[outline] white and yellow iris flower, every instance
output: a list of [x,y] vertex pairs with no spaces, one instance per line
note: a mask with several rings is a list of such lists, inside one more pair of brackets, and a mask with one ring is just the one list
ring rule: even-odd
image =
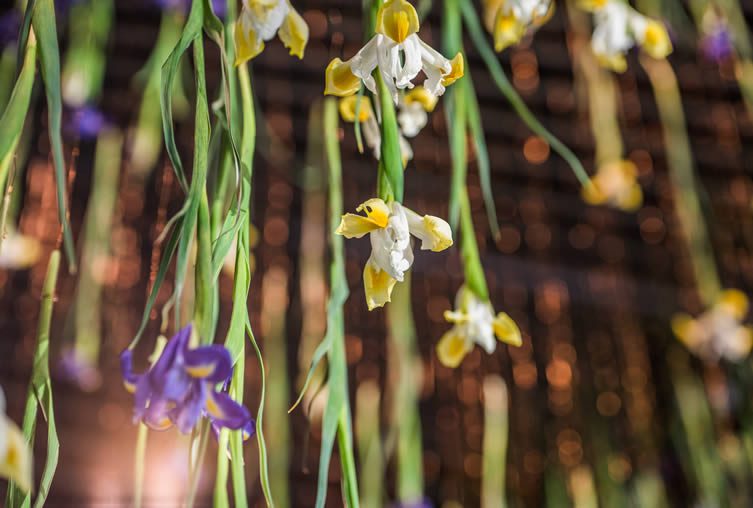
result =
[[633,9],[627,4],[617,0],[582,0],[579,4],[582,8],[594,12],[595,27],[591,41],[592,50],[601,64],[617,72],[624,72],[628,66],[624,55],[637,44],[646,53],[653,58],[660,59],[666,58],[672,51],[672,44],[666,29],[660,22],[644,16]]
[[413,81],[422,70],[427,75],[424,85],[433,95],[438,96],[444,94],[445,88],[461,77],[464,72],[463,54],[459,53],[450,61],[418,37],[419,21],[415,8],[406,0],[388,0],[379,7],[376,23],[376,34],[349,60],[344,62],[339,58],[332,59],[326,70],[325,94],[343,97],[355,94],[358,90],[361,82],[373,93],[377,94],[376,83],[372,73],[377,67],[394,101],[398,105],[398,90],[414,87]]
[[397,117],[401,132],[405,137],[414,137],[425,127],[428,122],[428,114],[434,110],[438,101],[438,97],[422,86],[418,86],[401,95],[399,101],[399,111]]
[[303,18],[290,4],[288,0],[243,0],[242,10],[235,24],[235,32],[234,36],[236,56],[235,64],[239,65],[257,56],[263,51],[266,41],[273,39],[277,34],[289,52],[302,60],[309,35],[309,29]]
[[744,360],[749,354],[753,345],[753,327],[741,324],[748,312],[749,304],[748,297],[742,292],[738,290],[724,290],[715,304],[696,319],[686,314],[679,314],[673,317],[671,325],[675,335],[691,352],[706,360],[715,361],[722,358],[735,362]]
[[41,255],[42,247],[40,243],[36,238],[19,233],[15,231],[9,231],[0,246],[0,269],[20,270],[29,268],[35,264]]
[[550,19],[554,11],[554,2],[550,0],[483,0],[484,22],[486,29],[493,35],[495,51],[500,52],[508,47],[519,43],[528,31],[539,27]]
[[462,285],[456,296],[455,311],[445,311],[444,316],[447,322],[452,323],[453,327],[443,335],[436,348],[438,358],[443,365],[453,368],[457,367],[468,354],[477,344],[489,354],[495,352],[497,340],[515,346],[519,346],[523,343],[519,328],[508,314],[501,312],[495,316],[493,307],[489,301],[479,299],[474,292]]
[[[381,132],[380,127],[371,104],[371,100],[365,96],[360,97],[360,105],[358,108],[358,120],[361,126],[361,130],[366,144],[372,152],[375,159],[379,160],[381,155]],[[353,95],[340,99],[339,104],[339,109],[341,117],[346,121],[352,123],[356,121],[356,108],[359,99],[357,95]],[[398,140],[399,142],[403,167],[407,166],[408,161],[412,160],[414,155],[412,148],[400,131]]]
[[25,492],[29,492],[32,487],[32,454],[30,448],[18,426],[5,415],[5,401],[3,393],[0,388],[0,476],[14,482]]
[[637,169],[634,163],[628,160],[623,160],[602,165],[598,170],[596,175],[591,180],[591,186],[584,186],[582,190],[582,196],[585,202],[592,205],[608,205],[628,212],[637,210],[642,205],[643,193],[637,179]]
[[364,289],[369,310],[383,306],[391,300],[391,293],[396,283],[404,280],[405,273],[410,269],[414,258],[411,243],[411,234],[421,240],[421,250],[442,251],[453,245],[452,233],[449,224],[441,218],[428,215],[421,216],[396,201],[386,202],[377,198],[372,198],[361,204],[356,211],[365,213],[363,215],[348,213],[343,216],[336,233],[349,238],[360,238],[368,234],[371,242],[372,251],[363,272]]

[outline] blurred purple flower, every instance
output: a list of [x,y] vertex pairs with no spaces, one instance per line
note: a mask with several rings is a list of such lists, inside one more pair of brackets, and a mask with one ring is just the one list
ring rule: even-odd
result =
[[71,110],[67,124],[65,129],[72,134],[84,140],[90,140],[96,138],[103,129],[109,125],[108,120],[102,112],[93,106],[84,106],[80,108]]
[[230,354],[224,346],[216,345],[202,346],[191,349],[188,344],[191,334],[191,325],[182,329],[168,342],[159,358],[144,374],[135,374],[132,370],[132,352],[127,349],[121,355],[121,370],[126,388],[134,394],[134,417],[154,429],[166,429],[175,424],[182,433],[189,433],[203,416],[207,416],[214,426],[236,430],[246,428],[252,420],[249,411],[225,393],[216,391],[215,386],[228,380],[233,372]]
[[[162,10],[172,9],[175,10],[180,10],[187,13],[191,4],[191,0],[154,0],[155,4]],[[225,17],[227,10],[227,5],[226,0],[212,0],[211,2],[214,12],[218,17],[223,18]]]
[[89,392],[96,390],[101,384],[101,375],[97,367],[85,360],[77,353],[75,349],[67,349],[61,356],[57,368],[57,374],[60,379],[74,384],[84,391]]
[[68,13],[73,6],[82,1],[83,0],[54,0],[55,12],[58,18],[67,16]]
[[21,23],[21,16],[17,9],[12,9],[1,16],[0,17],[0,48],[17,41]]
[[731,34],[725,23],[718,23],[712,31],[704,36],[701,42],[701,48],[706,58],[717,63],[725,60],[731,56],[734,48]]

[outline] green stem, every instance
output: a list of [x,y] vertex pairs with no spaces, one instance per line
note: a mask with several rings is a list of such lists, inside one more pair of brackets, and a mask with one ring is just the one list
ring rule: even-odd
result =
[[464,185],[460,194],[460,215],[461,253],[465,274],[465,281],[468,288],[474,292],[478,298],[484,301],[489,301],[489,295],[484,273],[481,263],[475,233],[467,189]]
[[135,452],[134,469],[134,494],[133,498],[134,508],[141,508],[143,499],[144,476],[145,472],[146,454],[149,428],[144,424],[139,422]]

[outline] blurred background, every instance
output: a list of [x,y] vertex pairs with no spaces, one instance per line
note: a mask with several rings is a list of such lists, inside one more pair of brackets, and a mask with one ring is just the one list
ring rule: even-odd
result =
[[[629,71],[616,76],[618,120],[627,158],[636,165],[645,203],[636,213],[585,204],[570,168],[526,127],[501,96],[471,44],[466,44],[492,164],[492,182],[501,232],[496,240],[488,229],[475,165],[470,164],[469,191],[492,303],[515,318],[524,335],[522,348],[502,346],[491,356],[476,348],[456,370],[444,368],[437,362],[434,347],[447,328],[443,316],[463,279],[458,250],[418,257],[413,269],[412,300],[423,381],[419,390],[425,491],[435,506],[478,506],[480,502],[484,421],[482,386],[486,375],[500,374],[509,388],[509,438],[506,479],[509,506],[749,506],[753,505],[753,423],[750,416],[751,363],[699,361],[673,335],[669,322],[677,311],[697,315],[705,309],[695,283],[689,249],[681,234],[656,100],[648,78],[634,53],[628,57]],[[61,270],[50,338],[53,381],[61,455],[48,506],[126,506],[131,503],[136,429],[131,420],[132,398],[122,387],[117,356],[136,333],[162,248],[156,241],[167,219],[181,207],[184,196],[163,153],[150,171],[136,171],[127,151],[142,100],[137,76],[151,55],[161,23],[161,7],[147,0],[115,0],[114,22],[107,35],[99,113],[67,109],[65,151],[69,179],[70,217],[80,253],[92,183],[96,138],[82,130],[82,122],[98,122],[126,133],[126,155],[119,165],[107,254],[92,258],[98,308],[76,306],[78,277]],[[287,472],[290,506],[314,506],[320,425],[301,408],[287,415],[325,325],[326,197],[318,175],[305,173],[309,108],[322,98],[324,69],[333,56],[351,57],[363,43],[360,3],[329,0],[296,0],[295,5],[311,29],[305,60],[292,59],[281,44],[271,42],[252,67],[259,123],[253,191],[253,222],[256,227],[255,267],[250,300],[251,320],[268,364],[268,381],[284,403],[267,405],[268,447],[273,468]],[[750,292],[753,285],[753,181],[753,124],[740,95],[733,64],[707,59],[694,41],[677,36],[669,61],[677,75],[702,205],[722,286]],[[18,228],[41,241],[41,254],[32,266],[19,270],[0,269],[0,375],[11,418],[20,422],[33,355],[41,288],[49,255],[61,242],[42,89],[36,90],[28,130],[28,162],[19,187]],[[595,168],[587,86],[573,59],[579,40],[562,2],[549,24],[500,56],[515,88],[542,122],[578,155],[591,175]],[[356,389],[368,381],[389,392],[385,311],[366,311],[360,271],[368,255],[368,242],[347,242],[347,271],[351,294],[346,304],[346,346],[353,411],[359,411]],[[439,108],[413,143],[415,157],[405,173],[407,207],[446,217],[450,166],[445,119]],[[149,434],[144,506],[175,506],[185,492],[187,439],[174,431]],[[67,381],[65,355],[82,327],[79,315],[102,324],[101,370],[83,388]],[[358,154],[352,128],[342,123],[344,209],[352,210],[372,194],[376,165],[370,156]],[[257,479],[256,445],[246,443],[248,485],[255,506],[264,503]],[[178,146],[186,159],[192,152],[192,115],[176,115]],[[422,27],[421,37],[439,47],[440,6],[436,4]],[[260,375],[254,363],[247,362],[246,405],[258,406]],[[225,274],[219,279],[222,302],[219,330],[227,329],[233,280]],[[207,42],[209,97],[216,96],[220,78],[217,51]],[[75,2],[58,13],[62,52],[70,41]],[[210,505],[214,460],[207,460],[198,505]],[[328,506],[341,506],[337,459],[331,468]],[[156,302],[159,310],[172,290],[169,276]],[[158,311],[154,312],[145,336],[159,334]],[[744,1],[746,22],[753,18],[753,2]],[[386,499],[393,499],[394,483],[388,474]]]

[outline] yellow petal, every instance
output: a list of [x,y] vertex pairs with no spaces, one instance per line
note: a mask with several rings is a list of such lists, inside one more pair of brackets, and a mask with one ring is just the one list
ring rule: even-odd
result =
[[555,1],[551,1],[548,9],[545,14],[540,16],[536,15],[535,14],[532,20],[531,23],[534,27],[540,27],[551,19],[555,11],[555,5],[556,5]]
[[236,58],[235,63],[236,66],[240,65],[257,56],[264,50],[264,41],[257,37],[253,29],[249,29],[248,33],[244,33],[243,24],[240,17],[235,24],[234,37]]
[[607,197],[599,188],[594,178],[592,178],[588,185],[584,185],[581,189],[581,196],[584,201],[588,204],[593,205],[600,205],[606,202]]
[[636,182],[630,186],[629,190],[620,197],[617,204],[619,208],[627,212],[632,212],[638,210],[641,206],[643,202],[643,195],[642,188]]
[[333,95],[343,97],[351,95],[357,92],[360,86],[360,79],[352,73],[349,62],[344,62],[339,58],[334,58],[327,67],[325,73],[325,95]]
[[462,53],[458,52],[454,58],[450,61],[451,69],[449,73],[443,75],[442,80],[442,86],[449,86],[459,79],[464,75],[464,59]]
[[444,366],[452,368],[457,368],[469,351],[468,344],[469,341],[454,328],[443,335],[436,347],[436,352],[439,360]]
[[522,342],[522,338],[521,333],[517,325],[509,315],[503,312],[500,312],[493,321],[493,330],[498,340],[505,343],[515,346],[521,346]]
[[431,243],[430,249],[434,252],[440,252],[448,248],[453,245],[452,231],[449,224],[442,219],[431,215],[427,215],[423,217],[423,221],[426,231],[429,235]]
[[386,272],[381,270],[377,267],[369,260],[364,268],[363,277],[365,295],[369,311],[382,306],[391,301],[391,293],[397,281]]
[[380,226],[368,218],[357,214],[347,213],[342,216],[341,221],[335,233],[341,235],[349,239],[356,238],[360,238],[367,234],[380,228]]
[[419,31],[419,21],[417,13],[414,7],[407,0],[387,0],[387,2],[383,3],[378,10],[376,22],[376,32],[386,36],[398,43],[401,43],[409,36]]
[[653,20],[648,21],[641,45],[642,49],[653,58],[660,59],[666,58],[672,51],[672,44],[668,33],[665,27],[660,22]]
[[748,312],[749,304],[748,297],[742,291],[735,289],[729,289],[722,292],[719,298],[718,303],[725,306],[736,319],[740,320],[746,316]]
[[603,55],[597,54],[596,57],[601,66],[607,68],[616,72],[621,73],[625,72],[627,68],[627,62],[623,54],[607,55]]
[[504,5],[506,0],[482,0],[484,24],[488,32],[493,33],[494,29],[494,25],[499,11]]
[[302,59],[304,55],[305,48],[309,37],[309,29],[306,23],[300,14],[291,6],[285,19],[277,34],[285,46],[290,50],[290,54]]
[[448,322],[454,324],[467,322],[469,318],[467,314],[463,312],[459,311],[454,311],[446,310],[443,315],[444,319]]
[[511,10],[507,15],[501,11],[498,14],[495,22],[493,34],[496,52],[500,52],[512,45],[519,43],[525,33],[525,27],[515,16]]
[[372,198],[359,205],[356,210],[358,212],[364,211],[369,220],[370,220],[379,227],[382,228],[386,227],[388,223],[390,213],[390,209],[386,203],[382,199],[376,198]]
[[358,106],[359,100],[359,95],[352,95],[344,98],[339,101],[339,109],[341,117],[346,121],[350,122],[354,122],[356,117],[356,111],[357,105],[359,110],[358,112],[359,122],[366,122],[373,114],[370,98],[362,95],[360,98],[360,106]]
[[674,334],[677,338],[679,340],[688,347],[693,347],[691,335],[697,324],[695,319],[688,315],[683,313],[679,313],[672,317],[671,322],[671,328]]
[[4,426],[6,442],[6,448],[3,456],[0,456],[0,477],[4,477],[15,482],[24,492],[29,492],[32,488],[32,456],[31,451],[20,429],[6,416],[1,416],[5,421],[0,421],[0,425]]
[[409,105],[415,103],[421,104],[425,111],[429,112],[433,111],[438,101],[438,97],[432,94],[423,86],[417,86],[405,93],[404,98],[405,104]]

